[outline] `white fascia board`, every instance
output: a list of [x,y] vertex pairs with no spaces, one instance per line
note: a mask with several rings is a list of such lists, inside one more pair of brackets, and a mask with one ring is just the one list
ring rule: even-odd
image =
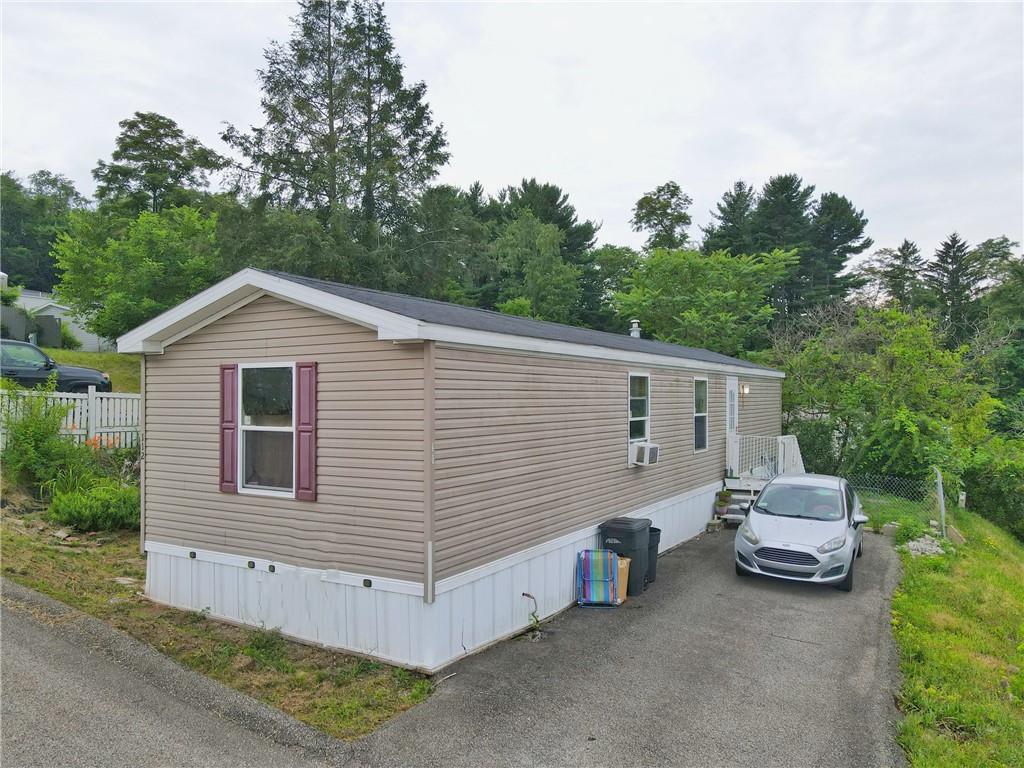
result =
[[184,337],[262,295],[269,295],[376,330],[381,339],[419,338],[419,323],[414,319],[376,308],[252,269],[245,269],[231,276],[122,336],[117,339],[118,352],[162,352],[165,346]]
[[442,325],[422,324],[420,330],[420,338],[467,346],[484,347],[547,354],[555,356],[594,359],[602,361],[693,370],[719,372],[753,377],[784,378],[783,372],[767,369],[752,369],[741,366],[642,352],[635,352],[598,346],[468,329]]

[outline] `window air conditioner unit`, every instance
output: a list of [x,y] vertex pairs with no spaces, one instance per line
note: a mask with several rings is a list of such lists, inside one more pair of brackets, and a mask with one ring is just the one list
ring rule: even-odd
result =
[[658,464],[660,455],[660,445],[647,442],[639,442],[630,444],[630,449],[629,464],[634,465],[645,466]]

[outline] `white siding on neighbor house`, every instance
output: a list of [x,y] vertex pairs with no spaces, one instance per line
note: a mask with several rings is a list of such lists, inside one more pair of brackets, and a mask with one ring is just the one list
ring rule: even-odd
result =
[[[423,451],[423,346],[379,341],[373,331],[272,297],[262,297],[169,346],[164,354],[146,356],[146,414],[145,511],[147,540],[305,566],[417,580],[423,579],[424,546]],[[219,492],[219,365],[264,361],[314,361],[318,363],[317,502]]]
[[[435,355],[434,556],[438,579],[451,575],[666,498],[722,480],[725,462],[725,377],[721,374],[574,360],[530,354],[502,353],[438,345]],[[659,466],[627,467],[628,421],[628,376],[631,371],[651,373],[651,440],[662,447]],[[709,380],[708,449],[695,454],[692,416],[694,375]]]

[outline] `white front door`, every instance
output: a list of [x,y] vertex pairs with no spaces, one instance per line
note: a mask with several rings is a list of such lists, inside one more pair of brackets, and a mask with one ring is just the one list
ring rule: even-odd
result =
[[727,460],[727,474],[734,477],[737,473],[739,462],[739,442],[737,437],[738,425],[738,378],[731,376],[726,378],[726,406]]

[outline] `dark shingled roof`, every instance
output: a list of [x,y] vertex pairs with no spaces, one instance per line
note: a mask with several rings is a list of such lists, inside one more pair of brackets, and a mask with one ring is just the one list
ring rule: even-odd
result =
[[645,353],[748,368],[753,372],[775,370],[754,363],[702,349],[663,342],[531,319],[445,302],[364,288],[270,270],[258,270],[273,276],[344,298],[424,322],[482,331],[556,341],[589,345],[630,352]]

